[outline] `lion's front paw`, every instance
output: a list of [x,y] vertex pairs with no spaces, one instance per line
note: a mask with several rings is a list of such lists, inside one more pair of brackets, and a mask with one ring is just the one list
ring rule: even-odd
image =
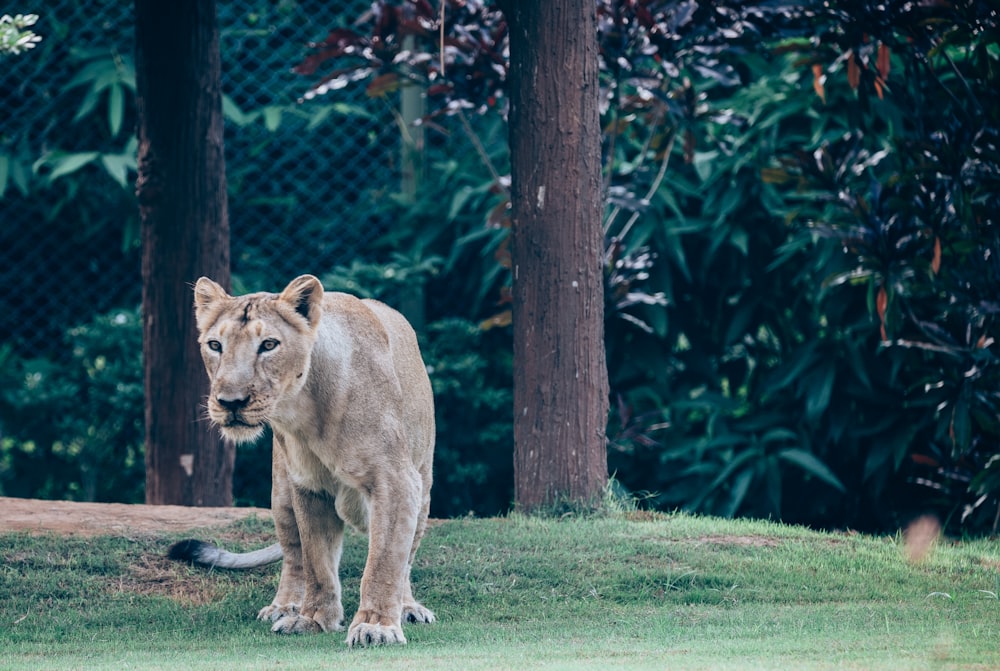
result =
[[273,633],[288,634],[317,633],[322,631],[320,624],[315,620],[309,617],[297,613],[287,615],[274,621],[271,629]]
[[273,623],[283,618],[298,614],[299,610],[298,604],[277,604],[273,603],[261,609],[258,613],[257,619],[261,621],[269,621]]
[[417,602],[414,602],[404,605],[402,613],[402,619],[407,622],[416,623],[424,623],[429,624],[435,622],[435,616],[433,612]]
[[366,647],[390,644],[406,644],[406,639],[398,622],[392,622],[390,618],[382,617],[372,611],[358,611],[348,631],[347,644],[352,647],[358,645]]
[[336,631],[342,631],[344,627],[341,612],[337,609],[331,609],[330,613],[318,610],[308,615],[297,611],[273,619],[272,632],[286,634],[313,633]]
[[392,644],[406,644],[406,639],[400,627],[395,625],[387,626],[383,625],[362,623],[351,627],[348,634],[347,641],[348,646],[353,647],[357,645],[365,647]]

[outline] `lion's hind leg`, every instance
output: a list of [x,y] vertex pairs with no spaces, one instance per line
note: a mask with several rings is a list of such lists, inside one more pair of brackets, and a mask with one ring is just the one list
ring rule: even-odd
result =
[[418,602],[413,596],[411,580],[411,571],[414,560],[427,526],[430,503],[430,478],[428,474],[422,473],[423,486],[422,503],[406,569],[406,582],[404,587],[402,617],[404,622],[429,624],[435,622],[436,618],[433,612]]
[[402,614],[402,618],[405,622],[414,623],[430,624],[436,621],[434,613],[413,599],[412,594],[408,600],[404,600]]

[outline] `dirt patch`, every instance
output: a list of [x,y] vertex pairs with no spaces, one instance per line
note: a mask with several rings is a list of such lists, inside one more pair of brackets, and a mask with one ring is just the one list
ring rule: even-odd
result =
[[[270,522],[270,510],[255,508],[206,508],[70,502],[0,497],[0,533],[18,531],[36,534],[50,533],[69,536],[95,536],[102,535],[126,537],[157,536],[164,533],[181,533],[195,529],[219,528],[219,532],[213,532],[212,540],[227,546],[261,547],[274,541],[273,534],[264,530],[241,528],[221,529],[237,521],[254,517]],[[156,553],[140,553],[122,575],[108,577],[107,590],[112,593],[158,594],[184,604],[203,604],[217,601],[231,587],[228,583],[242,579],[238,575],[193,569],[185,564],[169,561],[158,549]],[[18,560],[14,557],[6,557],[7,561]]]
[[780,539],[764,536],[735,536],[711,535],[697,538],[694,542],[713,545],[760,547],[778,547],[781,543]]
[[21,531],[84,536],[107,535],[127,535],[137,533],[179,532],[196,528],[224,526],[248,517],[257,516],[270,520],[270,510],[255,508],[202,508],[179,506],[158,506],[54,501],[0,497],[0,532]]
[[144,555],[136,560],[124,573],[108,581],[108,591],[112,593],[163,596],[184,605],[202,605],[219,601],[225,591],[223,581],[209,572],[192,570],[188,567],[158,556]]

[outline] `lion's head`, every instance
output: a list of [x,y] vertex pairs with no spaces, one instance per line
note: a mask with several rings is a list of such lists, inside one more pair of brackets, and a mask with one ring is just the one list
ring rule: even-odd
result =
[[211,383],[207,404],[208,417],[219,426],[224,437],[235,442],[251,442],[260,437],[266,424],[280,409],[281,400],[300,390],[307,378],[311,355],[322,313],[323,288],[315,276],[303,275],[292,281],[281,294],[257,293],[234,297],[213,281],[203,277],[195,284],[195,312],[202,355]]

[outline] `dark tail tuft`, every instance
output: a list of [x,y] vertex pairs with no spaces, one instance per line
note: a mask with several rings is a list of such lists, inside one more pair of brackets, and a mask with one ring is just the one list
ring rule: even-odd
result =
[[173,544],[168,550],[167,557],[172,560],[192,563],[195,564],[202,562],[202,557],[205,551],[214,547],[210,544],[196,539],[187,539]]

